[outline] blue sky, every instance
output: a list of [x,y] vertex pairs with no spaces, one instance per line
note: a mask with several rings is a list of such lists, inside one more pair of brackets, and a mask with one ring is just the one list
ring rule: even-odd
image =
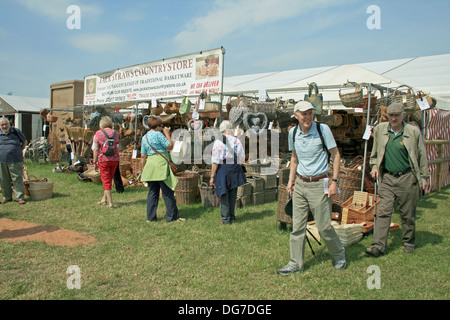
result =
[[[450,53],[450,0],[417,1],[393,0],[374,1],[358,0],[189,0],[140,1],[46,0],[0,0],[0,94],[11,92],[16,96],[49,97],[51,83],[72,80],[83,80],[85,76],[110,70],[220,47],[225,47],[225,76],[357,63]],[[80,8],[80,29],[68,29],[66,22],[71,16],[66,9],[73,4]],[[380,29],[368,29],[367,22],[373,13],[367,13],[367,7],[377,5],[380,9]]]

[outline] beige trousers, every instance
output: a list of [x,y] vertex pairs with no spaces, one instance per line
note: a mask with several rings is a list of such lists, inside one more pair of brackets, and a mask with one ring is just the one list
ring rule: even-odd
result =
[[290,260],[289,265],[302,271],[304,262],[305,246],[307,221],[309,210],[312,214],[321,238],[326,245],[330,254],[335,261],[341,259],[345,258],[345,250],[336,232],[331,224],[332,206],[331,199],[324,192],[324,180],[322,179],[316,182],[306,182],[296,177],[293,196],[293,229],[290,235]]

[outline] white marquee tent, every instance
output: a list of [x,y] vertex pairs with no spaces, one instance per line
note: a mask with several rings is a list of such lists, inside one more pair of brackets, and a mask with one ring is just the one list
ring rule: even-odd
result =
[[[245,95],[257,94],[260,89],[265,89],[269,97],[273,98],[281,96],[284,100],[289,99],[299,100],[304,98],[309,83],[316,82],[326,101],[335,106],[339,106],[339,87],[346,81],[371,83],[380,85],[386,88],[394,89],[402,84],[412,87],[414,91],[422,91],[437,99],[437,107],[446,110],[450,110],[450,53],[440,55],[362,63],[351,65],[334,66],[302,69],[227,77],[224,78],[224,95],[247,94]],[[343,89],[344,93],[350,89]],[[332,86],[334,88],[326,88]]]

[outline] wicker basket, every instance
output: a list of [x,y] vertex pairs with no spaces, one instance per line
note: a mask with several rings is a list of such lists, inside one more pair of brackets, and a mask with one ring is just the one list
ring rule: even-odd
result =
[[[376,110],[377,97],[375,95],[371,94],[370,99],[370,108],[371,110],[375,109]],[[361,107],[365,110],[367,110],[369,104],[368,99],[368,94],[366,94],[363,99],[361,105]]]
[[268,203],[277,201],[277,188],[274,188],[270,189],[265,189],[264,193],[265,195],[265,203]]
[[119,153],[120,161],[121,162],[127,162],[131,163],[132,155],[132,150],[125,150]]
[[44,181],[40,182],[30,182],[30,186],[28,189],[29,192],[32,200],[35,201],[45,200],[51,198],[53,193],[53,183],[47,181]]
[[339,182],[339,186],[340,188],[345,187],[360,187],[361,185],[361,173],[358,179],[358,177],[355,177],[345,174],[345,172],[341,172]]
[[333,195],[331,196],[332,200],[332,203],[334,203],[338,205],[338,206],[342,206],[344,202],[345,202],[353,195],[354,191],[357,191],[361,189],[358,187],[339,187],[340,193],[335,195]]
[[278,184],[277,178],[277,174],[274,174],[270,175],[254,175],[260,177],[264,180],[264,183],[265,189],[270,189],[277,188]]
[[178,173],[177,172],[176,177],[178,180],[175,191],[178,191],[189,192],[193,191],[198,193],[199,178],[199,174],[196,172],[189,172],[183,171],[185,172]]
[[177,204],[188,205],[190,205],[196,203],[197,198],[198,194],[198,190],[189,191],[185,191],[175,190],[175,196]]
[[220,102],[214,101],[207,101],[205,104],[205,108],[201,110],[198,111],[202,112],[216,112],[220,111]]
[[127,161],[120,161],[119,164],[119,169],[121,173],[121,175],[126,176],[127,176],[126,173],[132,171],[131,166],[131,162]]
[[265,192],[256,192],[252,194],[253,200],[253,205],[260,205],[265,203]]
[[264,190],[264,179],[260,178],[262,177],[254,176],[249,176],[251,177],[247,177],[247,182],[249,182],[251,184],[253,193],[263,192]]
[[275,119],[277,115],[276,110],[276,104],[273,102],[257,102],[253,101],[255,102],[251,102],[248,106],[250,110],[254,113],[258,113],[260,112],[265,114],[269,120],[271,120]]
[[277,211],[277,221],[284,223],[291,224],[293,223],[292,218],[285,213],[285,209],[286,203],[280,202],[278,202]]
[[[399,103],[403,104],[405,111],[406,112],[411,113],[415,113],[417,104],[416,100],[416,96],[412,88],[406,85],[401,85],[396,88],[396,89],[390,98],[390,103]],[[399,89],[401,88],[405,88],[409,89],[407,93],[400,93]]]
[[[41,182],[45,181],[46,182],[48,181],[47,178],[38,179],[37,177],[33,175],[28,175],[27,173],[27,178],[29,179],[24,179],[23,183],[24,185],[24,195],[26,196],[30,196],[29,190],[28,190],[30,186],[30,183],[35,182]],[[34,178],[35,179],[30,179],[30,178]]]
[[[342,86],[339,90],[339,96],[342,103],[345,107],[353,108],[358,107],[361,105],[363,98],[363,94],[362,89],[360,84],[353,82],[348,82],[342,85]],[[341,90],[347,86],[351,86],[355,87],[355,91],[350,93],[344,93],[346,94],[341,93]]]
[[287,185],[289,181],[290,169],[291,168],[283,168],[278,171],[279,183],[281,185]]
[[287,185],[283,184],[280,184],[278,188],[278,202],[281,202],[285,204],[289,201],[290,197],[289,193],[287,191]]
[[159,116],[164,110],[164,109],[160,103],[157,103],[157,106],[154,108],[153,109],[150,105],[149,107],[150,113],[152,115]]
[[250,206],[254,203],[252,203],[253,197],[250,195],[245,195],[247,196],[242,196],[237,198],[240,200],[241,207],[245,207]]
[[[356,207],[353,203],[354,196],[351,196],[348,200],[343,203],[342,208],[343,210],[346,209],[348,210],[347,223],[352,223],[356,221],[374,221],[374,205],[368,205],[361,207]],[[377,196],[377,213],[378,213],[380,198],[381,197]],[[372,194],[367,194],[367,199],[375,196]]]
[[200,186],[200,193],[202,205],[206,207],[217,207],[218,205],[217,197],[215,193],[214,187],[210,186],[205,182],[203,182]]
[[164,107],[164,111],[167,115],[174,114],[178,113],[180,108],[180,104],[173,102],[168,102]]
[[101,176],[100,172],[94,171],[96,170],[92,167],[89,168],[89,169],[83,172],[84,176],[88,177],[94,182],[101,182]]
[[132,158],[131,161],[131,170],[133,175],[136,176],[139,174],[137,173],[142,173],[143,167],[142,168],[141,158]]
[[252,184],[248,182],[242,185],[237,188],[237,196],[240,197],[244,197],[250,195],[252,192]]

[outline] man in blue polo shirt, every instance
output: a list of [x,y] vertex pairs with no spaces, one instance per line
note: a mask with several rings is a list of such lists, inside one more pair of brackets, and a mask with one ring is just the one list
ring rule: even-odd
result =
[[2,190],[3,200],[0,202],[3,204],[12,200],[11,181],[12,181],[16,201],[20,204],[25,204],[24,195],[23,172],[23,151],[27,144],[27,139],[19,129],[10,126],[9,120],[1,116],[0,121],[0,182]]
[[330,128],[326,125],[320,123],[320,128],[326,148],[323,148],[322,140],[317,129],[318,124],[314,123],[313,104],[301,100],[294,108],[294,116],[299,122],[299,127],[289,130],[289,149],[293,151],[290,163],[290,175],[287,189],[293,196],[293,229],[290,235],[290,260],[288,264],[276,272],[283,275],[299,272],[303,270],[307,221],[309,212],[311,211],[320,235],[327,247],[334,261],[334,266],[338,271],[346,268],[345,250],[331,223],[331,213],[332,207],[331,196],[338,193],[339,165],[333,166],[333,173],[332,180],[328,180],[328,155],[326,149],[329,151],[334,163],[340,163],[340,155]]

